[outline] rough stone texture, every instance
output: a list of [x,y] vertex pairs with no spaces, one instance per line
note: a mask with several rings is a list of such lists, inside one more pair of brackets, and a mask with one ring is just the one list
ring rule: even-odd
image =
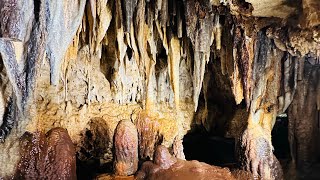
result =
[[94,159],[100,160],[101,162],[106,161],[106,162],[111,161],[112,161],[113,155],[112,157],[113,151],[112,153],[113,141],[113,132],[109,132],[111,131],[110,124],[107,124],[105,120],[101,118],[93,118],[88,122],[88,126],[81,134],[81,139],[77,146],[77,155],[78,159],[82,161],[86,161]]
[[246,2],[250,3],[253,7],[252,15],[254,16],[267,17],[276,17],[285,18],[293,14],[296,9],[295,5],[296,1],[290,2],[285,1],[287,0],[276,0],[278,1],[272,0],[246,0]]
[[310,28],[318,26],[320,23],[320,14],[319,10],[320,6],[319,2],[316,0],[303,0],[302,3],[303,12],[303,16],[301,22],[302,20],[302,24],[304,27],[308,27]]
[[320,74],[320,69],[316,65],[315,67],[306,60],[308,59],[304,59],[304,70],[301,77],[299,79],[297,88],[294,99],[288,110],[289,126],[288,124],[289,134],[289,139],[290,145],[291,155],[293,159],[293,163],[300,171],[297,173],[302,177],[308,175],[312,168],[313,164],[318,157],[320,157],[319,148],[319,140],[320,136],[319,132],[319,102],[320,82],[319,78]]
[[147,116],[141,115],[136,122],[137,130],[138,128],[139,146],[139,158],[144,159],[152,159],[156,147],[162,143],[162,138],[163,138],[159,132],[160,126],[159,122],[156,121]]
[[115,131],[114,138],[114,142],[115,160],[114,164],[115,172],[116,175],[128,176],[133,174],[137,171],[138,167],[138,135],[137,130],[134,124],[129,120],[123,120],[119,122]]
[[[139,141],[143,147],[140,151],[143,158],[152,158],[155,144],[161,143],[167,147],[173,147],[175,156],[183,157],[180,141],[190,128],[196,111],[195,122],[209,131],[221,128],[226,119],[233,115],[231,107],[210,104],[215,98],[230,97],[231,106],[246,106],[249,115],[247,119],[249,134],[270,144],[271,140],[270,134],[276,115],[285,112],[292,100],[296,87],[298,62],[306,56],[313,66],[318,66],[320,42],[318,0],[289,1],[265,0],[261,1],[253,0],[244,1],[238,0],[227,1],[205,0],[179,0],[175,1],[161,0],[149,1],[141,0],[119,1],[114,0],[82,1],[43,0],[35,1],[13,0],[0,1],[0,50],[3,73],[1,84],[4,99],[2,107],[9,107],[8,103],[11,98],[15,116],[10,122],[2,118],[1,132],[5,131],[5,142],[0,144],[1,162],[13,162],[0,165],[0,176],[12,174],[18,160],[17,143],[20,136],[27,130],[33,132],[42,131],[46,132],[54,127],[62,127],[67,129],[73,142],[77,144],[78,150],[83,146],[88,149],[83,143],[83,132],[91,127],[89,122],[94,118],[99,117],[108,125],[107,137],[112,137],[119,120],[128,119],[141,127],[140,133],[150,138],[150,142],[139,135]],[[246,143],[246,147],[271,154],[271,146],[260,146],[254,141]],[[108,147],[103,147],[105,154],[103,160],[110,161],[113,157],[111,151],[113,142],[109,142]],[[210,96],[212,81],[217,81],[214,92],[223,91],[229,96]],[[211,61],[220,61],[222,76],[210,66]],[[144,122],[139,120],[140,114],[144,114],[152,120]],[[248,156],[245,161],[250,162],[255,160],[255,156]],[[242,127],[237,131],[230,134],[238,137]],[[97,155],[95,149],[91,155],[102,157],[102,152]],[[150,125],[153,132],[146,129]],[[225,86],[231,86],[231,92]],[[8,91],[3,87],[12,87]],[[269,161],[274,161],[270,154]],[[144,148],[151,147],[150,151]],[[272,163],[267,163],[271,168]]]
[[22,137],[21,144],[21,152],[22,156],[20,161],[18,165],[16,173],[14,177],[16,179],[66,179],[77,179],[76,174],[76,166],[75,149],[73,144],[66,130],[61,128],[55,128],[51,130],[46,135],[40,132],[33,134],[27,133]]
[[241,146],[245,148],[241,153],[243,160],[242,159],[243,166],[247,170],[252,172],[255,179],[283,179],[283,173],[282,168],[279,162],[272,152],[272,148],[273,148],[268,139],[269,139],[268,135],[269,131],[264,129],[255,127],[254,129],[247,129],[244,133],[241,140]]
[[206,180],[213,179],[231,179],[235,179],[229,170],[214,166],[211,166],[207,164],[196,161],[186,161],[175,158],[168,152],[168,149],[163,146],[158,146],[155,155],[153,162],[149,161],[145,162],[142,166],[141,170],[136,174],[136,179],[158,179],[156,180],[165,179],[190,180],[195,179],[202,179]]
[[236,179],[240,180],[247,179],[254,179],[253,175],[249,172],[242,170],[235,170],[231,172],[232,174],[235,178]]
[[253,59],[252,66],[248,68],[252,71],[252,78],[244,78],[244,82],[250,84],[255,88],[246,93],[250,93],[249,97],[251,97],[249,102],[250,104],[248,122],[248,126],[241,138],[240,143],[243,158],[241,159],[243,166],[247,171],[251,171],[256,178],[269,179],[282,179],[282,173],[281,167],[274,166],[274,164],[279,164],[272,152],[271,135],[271,131],[274,124],[276,115],[278,112],[278,98],[282,89],[281,82],[281,67],[283,56],[283,52],[276,49],[270,39],[266,35],[264,31],[257,33],[257,38],[254,45],[255,53],[252,57]]

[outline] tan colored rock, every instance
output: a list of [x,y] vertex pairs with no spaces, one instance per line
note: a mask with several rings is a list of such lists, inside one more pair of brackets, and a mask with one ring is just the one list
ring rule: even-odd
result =
[[319,25],[320,25],[320,10],[319,12],[320,6],[320,2],[317,0],[302,0],[303,16],[304,17],[300,20],[302,21],[301,24],[305,27],[310,28],[315,27]]
[[160,126],[161,126],[160,122],[144,114],[140,114],[136,122],[136,126],[138,131],[139,143],[139,158],[147,160],[148,159],[153,159],[153,155],[156,147],[161,143],[162,139],[162,137],[159,131],[160,131]]
[[295,10],[296,9],[287,5],[285,0],[246,0],[246,2],[251,3],[253,7],[253,11],[252,14],[253,16],[268,17],[276,17],[285,18],[292,14]]

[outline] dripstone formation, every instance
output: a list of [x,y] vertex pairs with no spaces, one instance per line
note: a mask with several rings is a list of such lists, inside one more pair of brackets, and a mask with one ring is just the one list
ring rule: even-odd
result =
[[[0,177],[6,178],[16,176],[33,178],[28,168],[39,169],[35,175],[41,177],[46,173],[42,166],[54,167],[48,175],[51,179],[58,174],[66,178],[74,178],[75,158],[82,163],[96,163],[98,167],[112,167],[117,175],[131,175],[136,173],[139,162],[152,160],[154,164],[143,166],[144,177],[164,178],[161,170],[173,167],[176,160],[182,167],[181,172],[196,165],[195,172],[201,174],[199,167],[208,168],[209,173],[215,171],[208,165],[182,161],[185,157],[182,144],[184,135],[198,128],[210,134],[235,139],[239,167],[251,173],[255,178],[268,179],[281,179],[285,173],[273,152],[271,133],[278,115],[287,113],[292,167],[299,177],[307,174],[320,154],[319,114],[320,104],[320,1],[314,0],[89,0],[0,0],[0,7],[0,165]],[[158,164],[158,157],[169,156],[164,147],[176,157],[165,158],[169,161]],[[59,151],[68,162],[59,162]],[[52,155],[52,161],[46,162],[42,157]],[[229,174],[233,178],[227,170],[218,168],[218,172]],[[159,166],[153,175],[148,169]],[[34,154],[39,155],[39,159],[29,160]]]

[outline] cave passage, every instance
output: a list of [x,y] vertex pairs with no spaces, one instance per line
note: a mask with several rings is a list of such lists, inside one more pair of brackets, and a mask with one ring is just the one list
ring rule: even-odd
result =
[[185,135],[183,140],[184,152],[187,160],[196,160],[207,163],[213,165],[225,167],[234,168],[238,166],[235,156],[235,138],[227,138],[216,136],[209,135],[208,133],[194,132],[193,133],[189,133]]

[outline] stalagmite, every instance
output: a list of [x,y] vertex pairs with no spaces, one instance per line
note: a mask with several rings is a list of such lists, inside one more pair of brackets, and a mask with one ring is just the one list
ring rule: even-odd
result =
[[153,159],[153,155],[156,147],[160,144],[162,140],[161,138],[162,138],[159,132],[160,127],[160,124],[156,121],[145,115],[141,114],[140,114],[136,123],[137,131],[138,131],[139,143],[139,158],[142,159]]
[[[277,112],[277,98],[280,90],[281,68],[281,60],[283,53],[275,48],[275,47],[267,37],[264,32],[258,32],[255,47],[256,50],[253,65],[253,81],[255,88],[252,92],[251,106],[249,112],[248,126],[243,135],[241,141],[241,146],[244,150],[244,159],[243,163],[245,168],[251,171],[255,177],[260,177],[264,179],[275,179],[282,178],[282,172],[281,167],[278,161],[275,157],[272,152],[271,135],[271,131],[274,124]],[[271,89],[267,87],[274,87]]]
[[22,157],[18,165],[17,171],[13,179],[52,179],[50,178],[59,179],[69,179],[73,180],[77,179],[76,170],[76,163],[75,150],[69,135],[65,129],[61,128],[54,128],[49,131],[46,135],[42,132],[38,132],[34,134],[28,132],[23,135],[21,141],[22,147],[21,151]]
[[128,120],[124,120],[119,122],[115,131],[115,143],[114,141],[115,147],[115,164],[114,162],[115,169],[115,173],[118,175],[130,175],[134,174],[137,170],[138,166],[138,137],[137,130],[133,123]]

